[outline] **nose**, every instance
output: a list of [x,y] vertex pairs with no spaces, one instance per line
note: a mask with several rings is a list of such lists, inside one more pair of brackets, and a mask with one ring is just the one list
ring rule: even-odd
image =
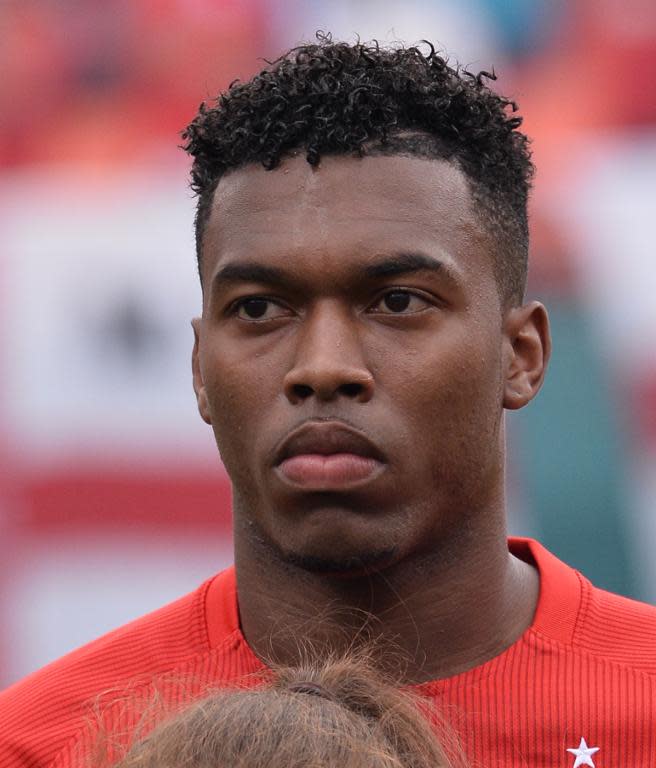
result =
[[284,379],[284,392],[291,404],[299,404],[313,397],[325,403],[343,397],[362,403],[368,402],[373,395],[374,379],[364,360],[356,320],[348,311],[336,306],[324,305],[315,308],[306,318],[299,332],[294,363]]

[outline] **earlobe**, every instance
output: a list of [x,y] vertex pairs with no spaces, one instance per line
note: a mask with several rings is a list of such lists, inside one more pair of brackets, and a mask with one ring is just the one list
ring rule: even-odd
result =
[[504,324],[505,339],[504,370],[505,377],[503,406],[507,409],[515,410],[523,407],[535,397],[542,385],[551,351],[551,342],[548,315],[544,306],[538,302],[531,302],[520,307],[511,308],[508,312]]
[[212,421],[200,364],[199,339],[200,325],[201,321],[200,318],[194,318],[191,322],[194,335],[194,344],[192,352],[192,364],[193,386],[197,401],[199,412],[202,418],[206,423],[211,425]]

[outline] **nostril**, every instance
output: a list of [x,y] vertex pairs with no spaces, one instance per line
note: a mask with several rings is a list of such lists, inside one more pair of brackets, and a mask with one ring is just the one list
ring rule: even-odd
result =
[[295,396],[300,399],[305,399],[313,394],[313,390],[310,386],[301,384],[297,384],[293,386],[293,391]]
[[340,390],[343,394],[349,397],[357,397],[361,393],[363,389],[362,385],[358,383],[353,382],[341,385]]

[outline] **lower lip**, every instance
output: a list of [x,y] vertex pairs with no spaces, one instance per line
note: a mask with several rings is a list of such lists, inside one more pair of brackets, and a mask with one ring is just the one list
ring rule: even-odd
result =
[[329,455],[311,454],[304,454],[291,457],[285,460],[279,465],[278,470],[289,483],[306,488],[317,490],[328,490],[342,488],[365,482],[373,477],[383,466],[378,460],[349,453],[338,453]]

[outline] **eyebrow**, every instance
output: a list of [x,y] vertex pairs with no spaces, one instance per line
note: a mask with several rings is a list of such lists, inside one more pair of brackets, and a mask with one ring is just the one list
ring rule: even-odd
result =
[[418,252],[407,252],[384,258],[366,266],[364,270],[365,275],[372,279],[389,277],[421,271],[439,272],[450,278],[455,279],[452,269],[442,261]]
[[246,282],[276,284],[284,283],[288,278],[288,273],[286,270],[251,262],[243,262],[241,263],[229,263],[222,267],[214,276],[212,280],[213,288],[222,283],[241,283]]
[[[373,280],[422,271],[428,271],[441,274],[451,281],[456,282],[456,276],[453,270],[444,262],[419,252],[402,252],[393,255],[380,258],[362,268],[362,274],[368,279]],[[220,284],[233,283],[258,283],[274,285],[287,284],[294,281],[294,273],[287,269],[260,264],[256,262],[227,263],[217,271],[212,280],[212,286],[215,290]]]

